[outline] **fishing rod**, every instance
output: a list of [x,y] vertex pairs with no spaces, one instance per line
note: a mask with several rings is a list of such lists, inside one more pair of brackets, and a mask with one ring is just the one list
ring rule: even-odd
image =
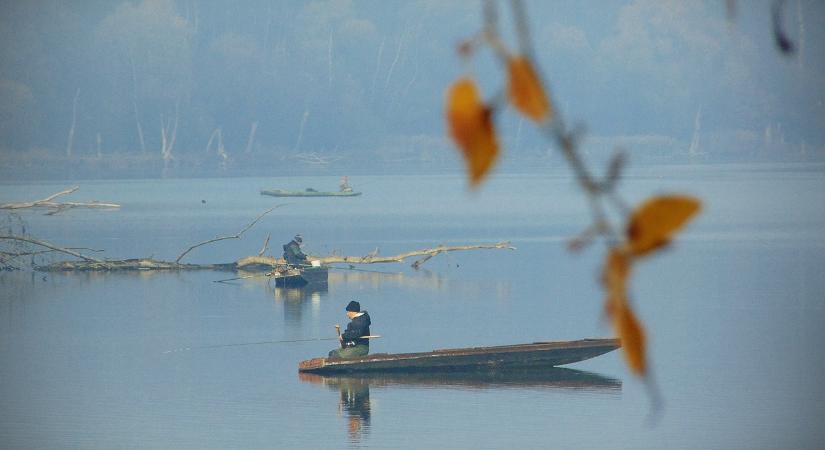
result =
[[[266,272],[268,273],[257,274],[218,280],[212,280],[216,283],[220,283],[266,276],[267,277],[271,277],[278,278],[283,276],[281,275],[277,275],[272,272]],[[328,265],[327,268],[338,270],[346,270],[392,275],[397,275],[401,272],[392,272],[364,269],[360,269],[352,267],[340,267]],[[319,267],[308,264],[294,264],[289,266],[300,268],[308,268]]]
[[268,273],[250,275],[244,276],[225,279],[219,280],[213,280],[213,282],[218,283],[223,283],[225,282],[239,280],[253,278],[265,276],[269,277],[273,276],[271,272],[266,272]]
[[[340,336],[338,337],[322,338],[296,339],[294,340],[285,340],[263,341],[238,343],[200,346],[185,347],[164,351],[163,354],[175,353],[194,350],[209,349],[244,346],[286,343],[310,342],[319,341],[338,340]],[[358,339],[374,339],[381,338],[381,335],[360,336]]]
[[[325,266],[330,269],[342,270],[346,270],[366,272],[383,274],[396,275],[400,274],[400,272],[393,272],[381,271],[365,269],[360,269],[352,267],[339,267],[331,265]],[[316,268],[321,266],[314,266],[310,264],[293,264],[289,266],[304,268]],[[347,264],[342,262],[334,262],[328,264]]]

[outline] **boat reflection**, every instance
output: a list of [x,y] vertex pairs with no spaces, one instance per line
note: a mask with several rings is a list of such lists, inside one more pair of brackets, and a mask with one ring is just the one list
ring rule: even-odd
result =
[[322,375],[299,373],[300,381],[326,386],[340,392],[338,410],[346,415],[349,440],[357,444],[369,431],[372,412],[370,397],[370,387],[379,388],[409,387],[459,389],[541,389],[611,393],[620,392],[622,387],[621,380],[586,371],[556,367],[551,368],[484,370],[446,372],[376,373],[364,373],[345,375]]
[[309,285],[301,287],[279,287],[274,285],[274,283],[267,284],[267,290],[274,298],[276,302],[283,305],[284,318],[287,324],[295,325],[296,326],[302,323],[304,316],[308,314],[312,317],[317,317],[323,299],[327,297],[329,293],[327,284]]
[[469,282],[458,280],[442,274],[422,269],[412,272],[394,272],[357,268],[351,269],[342,267],[334,268],[329,273],[329,285],[352,285],[357,284],[365,288],[376,290],[398,287],[410,289],[434,291],[439,292],[448,291],[469,296],[475,296],[484,295],[488,297],[492,296],[497,300],[508,300],[511,296],[511,285],[509,281],[504,279],[494,279],[483,282]]
[[435,372],[382,372],[341,375],[321,375],[300,373],[300,380],[332,386],[338,386],[353,382],[366,383],[375,387],[390,387],[397,386],[483,389],[498,388],[526,388],[580,390],[611,392],[621,391],[622,381],[592,372],[559,367],[549,368],[505,369],[493,369]]

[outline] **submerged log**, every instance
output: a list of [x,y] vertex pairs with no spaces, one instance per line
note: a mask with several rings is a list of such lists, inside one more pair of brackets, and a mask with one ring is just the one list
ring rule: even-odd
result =
[[156,260],[149,258],[138,258],[136,259],[115,260],[81,261],[62,261],[40,266],[35,266],[34,269],[38,271],[50,272],[71,271],[97,272],[114,271],[152,271],[209,270],[233,271],[237,268],[235,263],[217,264],[188,264]]

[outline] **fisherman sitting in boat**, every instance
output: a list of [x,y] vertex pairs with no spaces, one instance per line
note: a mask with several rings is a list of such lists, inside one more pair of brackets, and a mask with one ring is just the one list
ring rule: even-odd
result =
[[351,320],[344,331],[339,337],[341,348],[329,352],[329,358],[353,358],[365,356],[369,353],[369,339],[365,337],[370,335],[370,328],[371,321],[367,311],[361,311],[359,302],[355,301],[350,301],[346,308],[347,317]]
[[339,191],[342,193],[349,193],[353,192],[353,188],[349,185],[347,176],[343,176],[339,184]]
[[293,239],[293,240],[283,246],[284,251],[283,256],[288,265],[297,266],[308,265],[307,255],[303,253],[301,249],[302,239],[302,235],[298,234]]

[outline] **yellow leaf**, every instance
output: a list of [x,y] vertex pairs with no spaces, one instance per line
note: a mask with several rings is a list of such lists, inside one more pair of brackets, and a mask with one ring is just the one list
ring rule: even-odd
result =
[[529,59],[522,56],[517,56],[509,59],[508,64],[509,81],[508,86],[508,94],[510,101],[516,109],[529,118],[538,123],[553,116],[552,108],[539,79]]
[[490,110],[483,104],[473,81],[467,78],[461,78],[450,87],[447,94],[447,118],[448,126],[451,136],[463,153],[467,166],[471,185],[476,186],[482,180],[494,163],[498,154],[498,145],[492,123]]
[[679,195],[655,197],[646,201],[631,216],[626,231],[630,249],[634,255],[644,255],[667,244],[673,234],[679,230],[701,207],[700,201],[692,197]]
[[627,364],[633,372],[640,376],[645,375],[647,367],[646,360],[646,341],[643,328],[626,301],[622,300],[612,300],[610,309],[612,316],[615,329],[620,339]]

